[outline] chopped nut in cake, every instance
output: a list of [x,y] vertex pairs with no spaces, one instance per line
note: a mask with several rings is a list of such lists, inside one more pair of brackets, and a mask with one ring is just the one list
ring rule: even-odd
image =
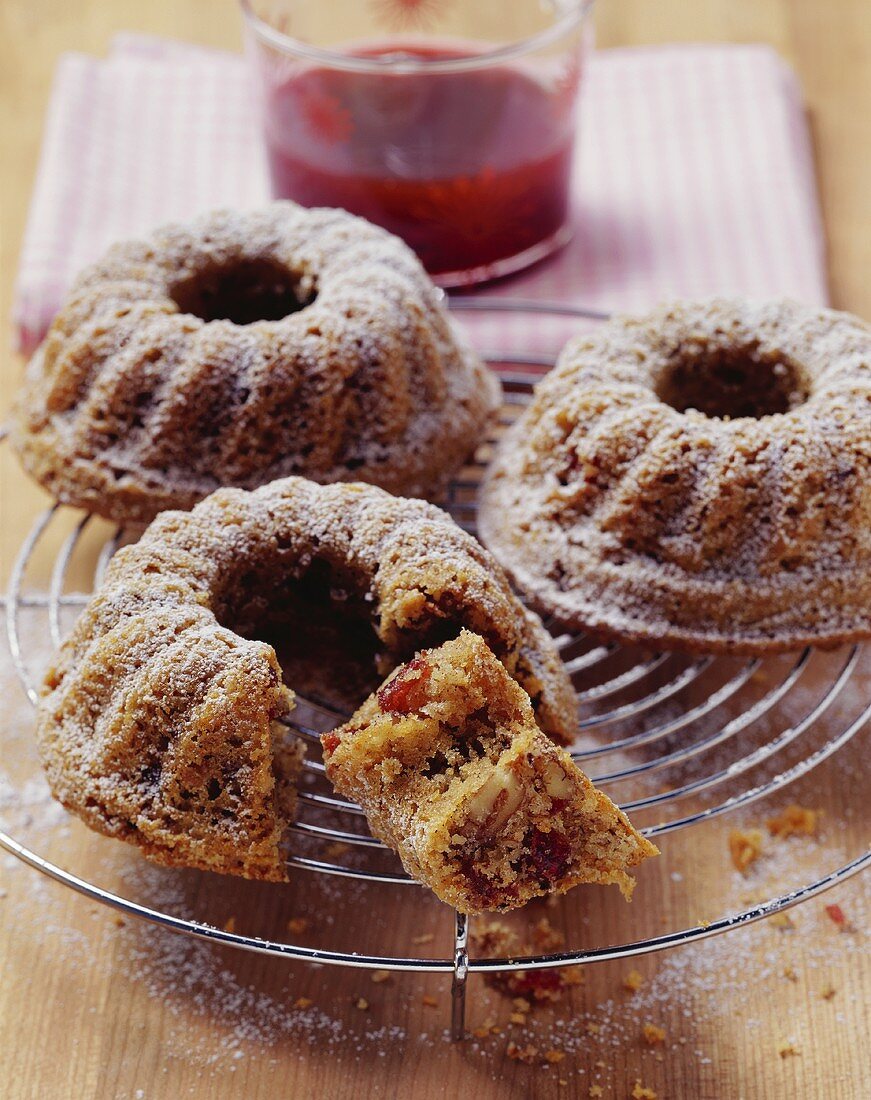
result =
[[394,672],[346,725],[322,737],[327,773],[339,792],[361,803],[373,832],[398,852],[409,874],[428,885],[444,901],[467,913],[513,909],[540,895],[565,891],[582,882],[617,883],[628,898],[634,884],[627,871],[658,850],[634,829],[620,810],[577,769],[568,755],[539,731],[528,697],[480,637],[465,630],[455,639],[421,654]]

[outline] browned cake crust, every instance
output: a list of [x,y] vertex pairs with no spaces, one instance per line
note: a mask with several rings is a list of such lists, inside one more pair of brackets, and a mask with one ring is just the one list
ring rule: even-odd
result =
[[457,638],[422,653],[395,672],[344,726],[322,736],[327,774],[339,792],[362,805],[373,833],[397,851],[408,873],[428,886],[444,901],[467,913],[514,909],[541,895],[564,892],[581,883],[617,883],[628,898],[635,883],[626,871],[658,851],[633,828],[623,813],[580,772],[567,753],[543,736],[535,722],[529,699],[479,636],[464,630]]
[[78,278],[43,344],[30,363],[15,411],[12,438],[25,469],[58,499],[121,522],[149,520],[165,508],[187,508],[222,485],[252,488],[284,475],[300,474],[322,482],[357,479],[411,496],[436,495],[474,447],[499,400],[499,382],[452,328],[434,287],[411,250],[390,234],[340,210],[302,208],[290,202],[277,202],[255,213],[217,212],[188,224],[167,226],[147,240],[118,244]]
[[622,318],[570,342],[528,409],[502,441],[481,491],[480,534],[532,605],[572,629],[589,629],[628,640],[686,649],[761,655],[811,644],[831,646],[871,635],[871,328],[854,316],[786,301],[762,304],[721,299],[666,305],[639,319]]
[[554,737],[570,738],[576,725],[575,698],[556,649],[536,616],[522,608],[492,557],[438,508],[360,484],[321,485],[291,477],[250,492],[222,489],[188,512],[164,512],[135,544],[116,553],[100,589],[81,616],[48,675],[38,712],[37,736],[45,769],[56,797],[95,829],[137,843],[151,859],[276,880],[285,878],[284,845],[294,806],[293,788],[301,757],[296,741],[275,720],[290,707],[273,647],[249,638],[272,621],[286,631],[305,631],[307,622],[293,611],[303,605],[310,616],[319,599],[339,604],[349,617],[370,621],[386,672],[429,640],[441,640],[468,625],[486,636],[510,673],[534,695],[539,723]]

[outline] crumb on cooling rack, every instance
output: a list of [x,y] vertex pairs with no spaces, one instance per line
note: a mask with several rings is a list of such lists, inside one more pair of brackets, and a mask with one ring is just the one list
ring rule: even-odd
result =
[[412,938],[412,943],[416,945],[422,945],[430,943],[434,941],[435,937],[434,933],[430,932],[426,932]]
[[779,815],[769,818],[766,822],[769,833],[776,838],[782,839],[796,835],[811,836],[816,834],[822,811],[806,808],[794,803],[785,808]]
[[786,931],[793,930],[796,928],[796,922],[787,912],[780,912],[772,915],[768,920],[770,926]]
[[564,1060],[565,1056],[565,1052],[552,1048],[544,1052],[544,1058],[546,1063],[551,1064],[558,1064]]
[[519,954],[519,937],[509,926],[499,921],[480,920],[477,927],[471,937],[472,943],[478,954],[487,957],[494,957],[504,955],[511,957],[512,953]]
[[601,1026],[592,1022],[588,1021],[585,1025],[585,1029],[589,1035],[597,1035],[601,1032]]
[[231,933],[235,933],[237,926],[237,921],[235,916],[231,915],[225,922],[223,926],[224,931]]
[[553,927],[547,917],[543,915],[532,928],[532,945],[539,951],[555,950],[565,946],[565,935],[559,930]]
[[664,1028],[650,1022],[645,1022],[642,1028],[642,1035],[645,1042],[649,1045],[654,1046],[665,1042],[666,1036],[666,1032]]
[[294,1009],[305,1010],[311,1007],[314,1003],[312,999],[304,996],[300,996],[294,1001],[293,1005]]
[[847,918],[840,905],[835,904],[825,905],[825,910],[830,919],[841,932],[852,932],[856,930],[853,925]]
[[302,917],[293,917],[288,920],[286,927],[287,931],[292,934],[304,934],[308,929],[309,923],[307,919]]
[[438,1007],[438,1002],[437,998],[433,996],[428,994],[424,994],[421,999],[422,1006],[431,1007]]
[[657,1100],[657,1093],[652,1089],[643,1085],[640,1080],[636,1080],[631,1094],[632,1100]]
[[588,1095],[592,1100],[596,1100],[604,1096],[604,1091],[601,1085],[594,1084],[589,1087]]
[[836,996],[837,991],[833,985],[827,984],[820,992],[820,996],[823,1000],[830,1001]]
[[376,984],[387,982],[391,976],[389,970],[374,970],[371,975],[371,981]]
[[[565,946],[565,935],[551,925],[547,917],[541,917],[523,938],[517,931],[500,921],[481,922],[481,926],[472,936],[472,945],[476,953],[484,957],[519,957],[556,950]],[[584,976],[578,967],[561,967],[551,969],[488,974],[485,979],[490,986],[513,998],[524,998],[532,1004],[543,1002],[557,1003],[568,988],[582,984]]]
[[798,1046],[793,1042],[789,1040],[782,1040],[777,1045],[777,1052],[782,1059],[794,1056],[800,1056],[801,1052]]
[[794,968],[790,964],[783,969],[782,974],[783,977],[792,982],[798,982],[798,976]]
[[731,858],[735,869],[744,874],[759,857],[762,850],[762,833],[755,829],[748,830],[732,829],[728,835],[728,842]]
[[357,997],[354,1002],[354,1007],[362,1011],[367,1011],[370,1007],[369,1003],[367,999],[363,997]]
[[623,977],[623,988],[630,992],[636,992],[641,988],[644,983],[644,979],[639,971],[632,969]]

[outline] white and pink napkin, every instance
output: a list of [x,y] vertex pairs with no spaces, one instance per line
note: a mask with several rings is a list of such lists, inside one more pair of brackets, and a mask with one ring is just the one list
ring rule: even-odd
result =
[[[595,53],[585,73],[575,179],[576,235],[559,256],[483,292],[497,296],[558,300],[597,309],[640,309],[670,296],[742,293],[752,296],[788,295],[814,303],[827,301],[824,245],[808,131],[799,87],[790,69],[764,46],[702,45],[608,50]],[[145,233],[157,225],[219,206],[253,207],[269,198],[260,132],[242,56],[126,34],[116,39],[106,60],[68,53],[59,62],[47,115],[42,153],[22,250],[14,308],[15,331],[19,349],[29,354],[41,339],[75,273],[113,241]],[[529,348],[555,338],[553,322],[537,318],[488,315],[473,320],[476,341],[488,346]]]

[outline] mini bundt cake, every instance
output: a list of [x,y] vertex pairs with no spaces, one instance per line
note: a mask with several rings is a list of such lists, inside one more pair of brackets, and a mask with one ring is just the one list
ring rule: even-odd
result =
[[698,651],[761,654],[809,645],[832,646],[871,635],[871,328],[852,315],[786,301],[764,303],[720,299],[666,305],[641,318],[621,318],[571,341],[528,407],[502,441],[481,490],[480,535],[533,606],[571,629],[586,629],[627,640]]
[[284,853],[294,807],[294,780],[300,766],[300,751],[293,734],[278,721],[292,705],[272,646],[251,637],[274,622],[284,631],[306,631],[306,617],[293,614],[300,597],[310,616],[316,599],[339,604],[349,619],[370,622],[384,674],[423,645],[443,641],[467,627],[482,635],[510,673],[530,695],[540,727],[556,740],[571,738],[577,721],[575,696],[553,642],[536,616],[519,604],[496,561],[441,510],[423,501],[398,498],[363,483],[321,486],[302,478],[287,478],[253,491],[220,489],[189,512],[166,511],[152,523],[136,544],[120,549],[48,674],[38,712],[37,739],[54,796],[96,830],[137,843],[153,860],[278,881],[286,877]]
[[346,212],[278,202],[252,213],[217,212],[186,225],[170,225],[144,241],[119,244],[81,274],[31,363],[16,407],[12,438],[26,470],[58,499],[120,522],[147,521],[166,508],[187,508],[222,485],[251,488],[295,473],[323,482],[357,479],[409,496],[435,496],[474,447],[500,398],[499,382],[452,328],[435,288],[412,252],[396,237]]

